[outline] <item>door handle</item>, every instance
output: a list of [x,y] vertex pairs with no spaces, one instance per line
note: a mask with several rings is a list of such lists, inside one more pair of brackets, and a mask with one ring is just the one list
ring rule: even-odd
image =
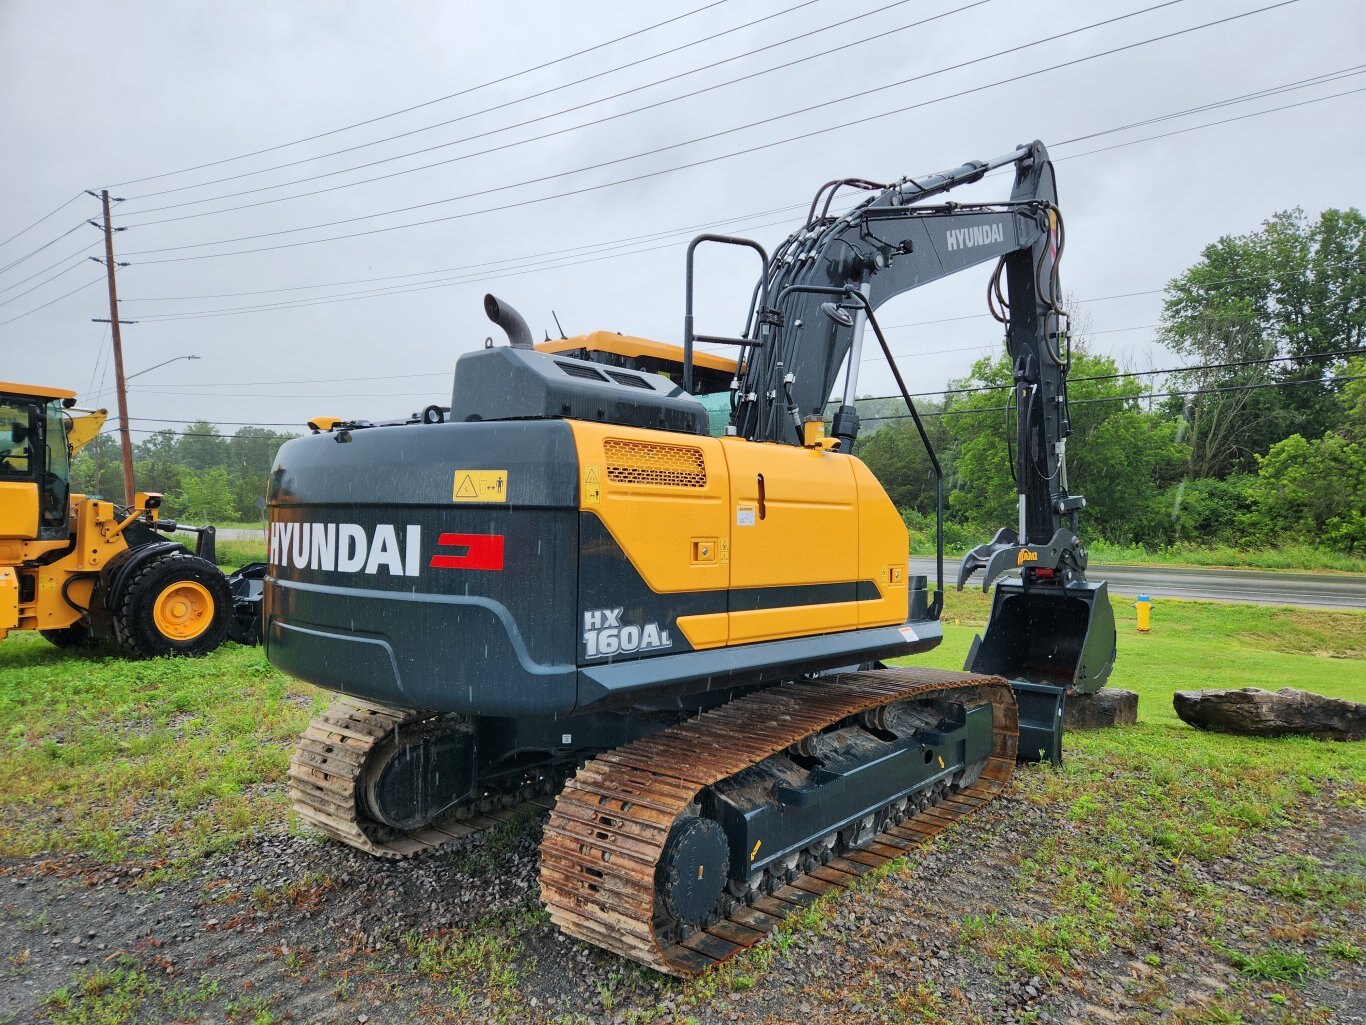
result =
[[758,518],[763,521],[766,517],[766,493],[765,480],[763,474],[757,474],[757,492]]

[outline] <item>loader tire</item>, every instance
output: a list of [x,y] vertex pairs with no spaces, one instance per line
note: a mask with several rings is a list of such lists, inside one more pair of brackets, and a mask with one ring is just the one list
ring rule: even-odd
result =
[[149,560],[129,579],[114,602],[113,616],[115,637],[123,648],[135,657],[178,656],[200,657],[220,647],[226,637],[233,602],[226,579],[216,565],[189,553],[169,552]]
[[82,624],[78,623],[67,627],[40,631],[41,635],[48,641],[57,647],[65,650],[92,647],[94,642],[87,627]]

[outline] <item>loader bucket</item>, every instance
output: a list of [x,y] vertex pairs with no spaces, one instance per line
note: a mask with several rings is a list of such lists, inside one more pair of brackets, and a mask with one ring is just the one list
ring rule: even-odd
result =
[[1043,757],[1060,762],[1063,702],[1068,694],[1090,694],[1102,687],[1112,670],[1116,649],[1116,628],[1106,584],[1034,585],[1026,588],[1022,581],[1011,579],[998,582],[986,631],[974,640],[965,667],[968,671],[1002,676],[1014,685],[1020,712],[1020,758],[1025,761]]

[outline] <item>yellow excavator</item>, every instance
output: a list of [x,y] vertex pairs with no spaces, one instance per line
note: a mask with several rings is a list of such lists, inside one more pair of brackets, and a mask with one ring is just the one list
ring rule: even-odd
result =
[[[1057,268],[1064,241],[1051,161],[1038,141],[997,158],[886,184],[851,178],[825,183],[801,226],[771,255],[752,239],[701,235],[687,249],[682,346],[602,333],[535,345],[526,320],[491,294],[483,306],[508,339],[459,356],[448,402],[395,422],[329,418],[280,448],[271,476],[262,640],[278,669],[337,694],[302,736],[289,769],[293,804],[306,825],[378,858],[411,858],[490,827],[522,805],[550,809],[541,844],[540,893],[552,921],[568,934],[672,975],[693,976],[758,941],[787,915],[933,836],[1003,791],[1018,759],[1060,759],[1064,702],[1103,687],[1115,658],[1115,625],[1104,582],[1090,582],[1066,460],[1070,350]],[[959,565],[958,587],[979,570],[994,593],[990,622],[959,673],[883,663],[932,650],[943,639],[943,475],[875,311],[894,296],[977,266],[994,266],[988,293],[1012,359],[1017,517]],[[878,342],[937,476],[936,577],[909,573],[907,532],[898,510],[859,456],[856,400],[866,329]],[[761,266],[740,336],[698,334],[693,319],[694,254],[701,243],[749,248]],[[986,203],[936,200],[997,170],[1015,173],[1010,198]],[[869,194],[842,216],[829,211],[844,188]],[[702,344],[738,348],[738,360],[693,351]],[[842,384],[842,400],[825,428],[827,402]]]
[[[63,389],[0,382],[0,640],[12,630],[36,630],[60,648],[74,647],[109,639],[133,657],[207,654],[224,642],[232,619],[233,599],[228,580],[213,562],[214,528],[189,527],[160,516],[161,494],[138,492],[128,506],[70,491],[70,464],[75,453],[99,434],[107,411],[76,409],[76,393]],[[191,529],[198,534],[195,553],[158,533]]]

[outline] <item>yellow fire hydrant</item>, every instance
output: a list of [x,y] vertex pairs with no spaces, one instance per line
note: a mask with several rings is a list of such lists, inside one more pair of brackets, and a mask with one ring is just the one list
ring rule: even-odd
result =
[[1135,606],[1136,612],[1137,626],[1138,632],[1149,632],[1151,627],[1151,616],[1152,600],[1149,596],[1141,594],[1136,596]]

